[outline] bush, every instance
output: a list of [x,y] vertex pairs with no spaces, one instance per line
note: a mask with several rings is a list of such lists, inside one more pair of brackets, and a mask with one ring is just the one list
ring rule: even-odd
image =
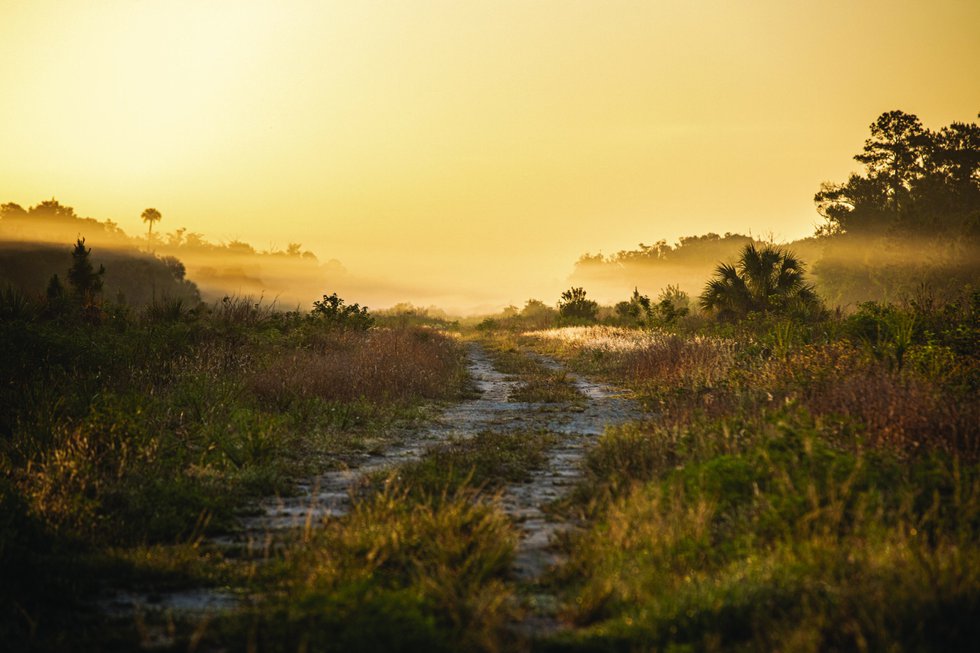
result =
[[598,314],[598,304],[594,301],[586,299],[586,291],[580,287],[574,287],[563,292],[558,305],[560,317],[567,321],[576,322],[595,322]]
[[334,292],[331,296],[324,295],[322,299],[314,302],[310,317],[315,321],[331,328],[336,328],[348,330],[363,331],[368,329],[375,323],[368,311],[367,307],[361,307],[357,304],[348,305]]

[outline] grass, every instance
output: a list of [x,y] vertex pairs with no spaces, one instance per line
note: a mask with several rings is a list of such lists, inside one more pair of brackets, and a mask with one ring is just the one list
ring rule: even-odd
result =
[[[570,375],[539,356],[557,357],[576,374],[595,375],[633,390],[650,412],[647,421],[607,430],[584,459],[584,480],[553,510],[581,528],[562,537],[565,562],[545,581],[523,586],[510,573],[519,531],[499,507],[498,492],[541,469],[554,439],[549,433],[485,433],[451,440],[358,491],[349,514],[328,520],[262,560],[233,560],[202,544],[204,535],[224,529],[252,498],[289,490],[291,478],[328,468],[359,452],[382,449],[397,437],[398,425],[427,419],[434,403],[460,398],[467,391],[461,342],[433,328],[383,327],[360,331],[332,327],[246,299],[230,299],[207,310],[164,305],[140,315],[122,310],[82,319],[41,314],[28,299],[0,296],[2,364],[0,427],[0,636],[12,649],[131,649],[148,636],[149,620],[107,629],[85,605],[103,585],[161,592],[180,587],[231,586],[256,599],[244,611],[204,624],[173,622],[177,648],[246,650],[565,651],[708,650],[965,650],[980,636],[980,432],[977,304],[862,307],[855,316],[803,324],[763,319],[661,331],[586,326],[521,334],[483,329],[480,338],[497,366],[520,381],[513,400],[567,409],[583,401]],[[513,627],[524,618],[521,596],[543,590],[557,593],[565,631],[528,643]]]
[[107,306],[99,319],[51,316],[29,303],[0,323],[0,335],[9,345],[0,357],[0,471],[4,519],[0,532],[0,563],[26,576],[0,583],[0,634],[18,647],[61,648],[65,628],[89,628],[78,623],[84,603],[100,586],[135,587],[221,582],[241,572],[220,571],[212,553],[194,546],[202,535],[220,532],[233,524],[236,511],[256,497],[290,491],[291,480],[342,462],[345,455],[385,445],[396,437],[393,426],[426,418],[430,404],[460,396],[466,380],[463,351],[453,338],[428,328],[380,329],[355,333],[329,328],[295,313],[281,313],[262,303],[240,297],[185,311],[151,310],[141,314]]
[[414,492],[426,494],[436,494],[447,491],[454,492],[468,486],[481,488],[489,491],[500,489],[504,484],[522,482],[529,479],[533,471],[541,468],[547,462],[546,451],[555,442],[555,436],[545,432],[499,432],[485,431],[471,438],[459,438],[431,449],[418,461],[400,466],[393,476],[387,477],[386,481],[400,483]]
[[509,401],[541,404],[579,404],[585,399],[575,386],[572,378],[565,369],[555,368],[525,348],[508,332],[496,331],[484,333],[481,341],[488,352],[496,368],[506,374],[514,375],[520,379],[520,384],[509,397]]
[[[564,543],[567,561],[551,581],[562,594],[568,631],[538,643],[539,650],[575,651],[699,650],[966,650],[980,634],[973,615],[980,606],[980,471],[978,452],[976,313],[958,309],[955,320],[926,315],[894,317],[895,307],[814,325],[759,322],[689,334],[602,328],[578,328],[525,333],[519,342],[565,360],[570,366],[632,387],[653,413],[651,421],[608,430],[586,457],[585,478],[559,508],[584,526]],[[867,343],[868,321],[881,314],[898,325],[929,324],[930,330],[902,331],[900,344]]]
[[488,497],[464,485],[433,495],[411,491],[401,483],[393,483],[354,502],[351,512],[342,519],[331,521],[287,553],[284,576],[255,611],[218,626],[211,636],[218,642],[254,650],[273,651],[315,650],[332,651],[508,651],[508,625],[514,617],[514,600],[506,579],[517,536],[511,524]]
[[[675,646],[709,649],[745,648],[749,650],[916,649],[963,650],[978,632],[972,615],[980,604],[980,549],[976,546],[980,517],[980,480],[976,468],[965,469],[955,460],[936,453],[910,463],[886,452],[842,452],[826,444],[825,430],[836,430],[802,412],[771,416],[751,431],[751,437],[720,452],[716,443],[697,437],[698,427],[665,447],[649,433],[647,464],[625,470],[610,463],[645,447],[620,434],[604,440],[588,460],[593,477],[608,478],[615,467],[618,483],[610,483],[604,496],[592,498],[590,527],[569,545],[569,561],[562,573],[568,595],[566,617],[582,627],[551,644],[561,650],[629,650]],[[674,459],[657,454],[668,448],[687,451]],[[625,442],[629,452],[618,451]]]

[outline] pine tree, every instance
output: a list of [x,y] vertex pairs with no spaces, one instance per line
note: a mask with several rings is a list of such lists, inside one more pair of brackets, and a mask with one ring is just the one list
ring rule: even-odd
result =
[[81,302],[84,307],[94,304],[96,295],[102,291],[105,268],[101,264],[97,273],[90,260],[91,249],[85,247],[85,238],[79,238],[76,243],[72,252],[72,265],[68,272],[68,280],[72,287],[76,296]]

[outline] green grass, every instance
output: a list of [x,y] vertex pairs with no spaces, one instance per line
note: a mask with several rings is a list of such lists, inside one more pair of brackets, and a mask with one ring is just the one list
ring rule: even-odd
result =
[[[801,411],[771,415],[746,430],[752,434],[738,442],[708,437],[709,424],[696,425],[664,445],[658,431],[607,434],[589,457],[588,528],[568,544],[569,561],[560,574],[566,593],[566,615],[581,628],[550,643],[556,650],[630,650],[678,646],[699,649],[794,650],[924,648],[947,650],[965,648],[978,632],[971,614],[980,604],[980,472],[940,454],[909,462],[886,452],[837,450],[827,444],[826,425]],[[591,487],[598,478],[611,479],[602,493]],[[643,459],[645,463],[623,468],[617,461]]]
[[266,598],[255,611],[219,625],[211,636],[218,643],[267,651],[321,650],[326,651],[508,651],[508,626],[516,614],[512,591],[506,580],[517,536],[508,519],[483,495],[465,486],[431,495],[409,491],[409,485],[394,483],[357,500],[348,516],[330,522],[286,554],[284,579],[266,591]]
[[[586,651],[685,650],[962,650],[980,638],[980,453],[976,306],[956,310],[864,307],[858,317],[810,324],[701,325],[698,334],[605,330],[544,335],[481,334],[496,365],[522,382],[513,399],[568,408],[581,401],[568,374],[542,363],[535,350],[635,391],[652,413],[646,422],[607,430],[585,458],[583,482],[553,509],[582,527],[561,540],[567,560],[545,581],[524,587],[508,574],[519,533],[494,500],[501,487],[525,480],[547,462],[548,433],[488,433],[449,441],[360,490],[349,515],[331,519],[263,561],[233,560],[202,544],[202,536],[231,526],[237,510],[259,496],[289,491],[291,479],[343,464],[349,456],[388,447],[403,426],[427,420],[435,403],[458,399],[467,389],[460,342],[432,329],[327,330],[297,314],[277,313],[250,301],[228,301],[210,310],[107,314],[101,322],[42,316],[18,298],[0,298],[11,306],[1,321],[0,434],[0,638],[13,649],[133,649],[148,623],[106,627],[87,606],[101,586],[159,592],[185,587],[230,586],[257,599],[242,613],[203,624],[175,622],[178,651],[195,646],[241,650],[520,650],[529,645],[513,628],[523,617],[520,596],[544,589],[558,593],[566,631],[531,643],[533,649]],[[905,325],[897,337],[884,327]]]
[[70,315],[54,318],[25,309],[0,322],[0,336],[9,344],[0,355],[0,468],[7,522],[0,530],[0,561],[48,582],[0,582],[1,630],[17,646],[58,647],[67,622],[82,630],[95,626],[76,623],[91,595],[101,586],[149,588],[242,581],[241,572],[228,570],[212,553],[193,546],[200,536],[232,527],[237,510],[259,497],[289,492],[292,480],[342,463],[347,455],[388,446],[397,436],[397,428],[428,418],[431,404],[460,396],[466,382],[463,351],[453,338],[427,329],[382,329],[357,333],[329,329],[295,314],[277,313],[254,302],[231,300],[210,309],[170,314],[120,312],[103,320],[77,321]]
[[543,432],[521,432],[515,433],[486,431],[471,438],[459,438],[431,449],[420,460],[403,465],[385,477],[386,482],[396,482],[402,484],[414,493],[435,494],[448,491],[453,492],[468,486],[496,490],[508,483],[522,482],[528,480],[533,472],[547,463],[547,449],[555,442],[555,435]]

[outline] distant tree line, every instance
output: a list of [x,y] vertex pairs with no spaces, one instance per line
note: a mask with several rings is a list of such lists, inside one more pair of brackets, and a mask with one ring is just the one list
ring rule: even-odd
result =
[[949,294],[980,281],[980,127],[973,123],[953,123],[936,131],[924,128],[915,115],[894,111],[882,114],[870,127],[870,136],[855,159],[865,167],[842,183],[824,183],[813,199],[825,222],[817,231],[824,245],[823,255],[812,267],[821,291],[834,303],[847,304],[869,299],[895,300],[924,286]]
[[[869,300],[895,300],[924,284],[936,291],[955,293],[967,284],[976,286],[980,278],[980,127],[974,123],[954,123],[936,130],[925,128],[917,116],[899,111],[885,112],[870,125],[870,135],[855,158],[864,169],[851,175],[845,183],[823,183],[813,199],[822,222],[814,236],[787,244],[795,259],[810,261],[814,287],[832,304],[844,305]],[[607,288],[625,283],[658,286],[678,283],[693,290],[720,262],[727,266],[723,276],[733,288],[738,284],[734,260],[744,256],[749,245],[760,251],[768,245],[762,241],[737,233],[681,237],[673,246],[662,240],[610,255],[585,254],[578,260],[571,280],[577,285],[601,283]]]

